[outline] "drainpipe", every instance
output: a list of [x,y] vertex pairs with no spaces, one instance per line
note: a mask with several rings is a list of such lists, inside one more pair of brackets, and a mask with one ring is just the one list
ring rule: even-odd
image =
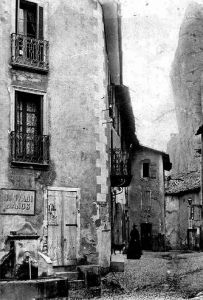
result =
[[118,20],[118,35],[119,51],[119,55],[120,71],[120,84],[123,85],[123,60],[122,43],[122,22],[121,17],[122,19],[121,12],[121,5],[119,0],[118,2],[117,11],[118,17],[117,22]]
[[31,276],[31,258],[29,256],[28,260],[29,268],[29,279],[31,280],[32,279]]
[[[200,196],[201,210],[202,212],[203,198],[203,133],[201,133],[201,148],[200,165]],[[201,219],[200,228],[200,246],[199,244],[200,249],[203,247],[202,243],[203,233],[202,234],[203,226],[202,221]],[[202,213],[201,214],[202,216]]]
[[164,202],[164,215],[163,219],[164,225],[163,223],[164,239],[164,251],[166,251],[166,202],[165,187],[165,173],[163,161],[163,157],[162,155],[162,160],[163,170],[162,174],[163,178],[163,186],[164,194],[163,192]]
[[201,206],[203,203],[203,181],[202,183],[203,179],[203,133],[201,133],[201,149],[200,164],[200,190],[201,188],[200,196]]

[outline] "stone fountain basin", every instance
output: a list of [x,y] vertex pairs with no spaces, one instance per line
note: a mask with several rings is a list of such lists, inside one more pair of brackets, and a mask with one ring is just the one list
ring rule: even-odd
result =
[[64,278],[42,278],[44,279],[26,280],[0,281],[0,300],[31,300],[45,298],[68,297],[68,280]]

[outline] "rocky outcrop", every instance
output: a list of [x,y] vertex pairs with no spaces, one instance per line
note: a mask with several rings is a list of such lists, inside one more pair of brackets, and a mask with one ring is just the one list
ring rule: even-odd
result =
[[203,5],[192,3],[187,8],[183,22],[180,29],[178,46],[176,51],[174,60],[172,65],[171,76],[172,87],[174,96],[177,120],[179,131],[179,135],[173,136],[169,142],[167,151],[170,155],[173,166],[173,172],[184,172],[197,171],[199,167],[199,160],[200,158],[195,149],[199,148],[199,142],[195,136],[195,134],[198,128],[202,123],[201,79],[203,71]]

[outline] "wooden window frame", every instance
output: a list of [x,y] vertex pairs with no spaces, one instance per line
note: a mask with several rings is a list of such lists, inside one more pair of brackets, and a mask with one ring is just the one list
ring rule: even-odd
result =
[[17,91],[26,93],[38,95],[42,97],[42,107],[43,105],[42,112],[42,134],[45,135],[49,135],[48,124],[48,102],[47,95],[46,91],[37,89],[23,87],[15,85],[13,85],[9,88],[10,100],[11,98],[10,109],[10,131],[14,131],[15,129],[15,109],[16,105],[15,100],[16,102],[15,94]]
[[36,7],[36,39],[43,40],[44,38],[44,6],[34,1],[20,0],[16,0],[16,7],[15,24],[15,33],[18,34],[19,34],[18,24],[19,22],[19,13],[20,5],[23,1],[25,3],[24,5],[29,7],[30,6],[35,5]]
[[29,159],[23,160],[18,160],[13,151],[16,151],[14,150],[11,144],[10,162],[12,167],[31,168],[42,169],[47,168],[49,165],[49,140],[48,119],[48,105],[46,92],[42,90],[32,89],[30,89],[14,85],[13,85],[8,89],[10,96],[10,124],[9,135],[11,140],[13,141],[15,133],[15,100],[16,102],[15,96],[15,92],[18,91],[24,92],[41,96],[43,100],[42,103],[43,108],[42,109],[42,119],[43,125],[42,123],[43,132],[40,134],[44,137],[39,136],[38,140],[42,138],[43,140],[43,145],[45,145],[45,152],[43,152],[43,157],[42,161],[38,159],[36,163],[32,163]]
[[35,100],[41,102],[39,103],[39,107],[40,111],[39,114],[37,118],[39,119],[38,130],[38,134],[43,134],[43,98],[41,95],[30,93],[19,91],[15,91],[15,131],[17,131],[17,112],[18,114],[17,108],[18,102],[20,99],[23,103],[24,102],[23,106],[22,121],[23,122],[22,124],[23,132],[25,132],[27,127],[26,119],[25,115],[28,113],[25,110],[25,103],[27,103],[32,101],[27,100],[29,99],[24,100],[23,101],[19,94],[25,94],[21,97],[26,97],[25,95],[31,95],[37,98],[38,96],[39,100]]
[[[42,96],[33,93],[29,93],[17,91],[15,91],[15,121],[14,119],[15,125],[15,158],[23,162],[31,160],[35,162],[40,158],[42,153],[40,149],[42,144],[43,128],[42,126],[43,122],[42,118],[43,118],[42,110],[43,108],[43,100]],[[32,120],[29,126],[28,120],[28,116],[34,114],[36,119],[36,127],[33,122]],[[35,109],[33,112],[28,109],[30,103],[35,103]],[[29,129],[33,128],[35,132],[29,133]],[[21,113],[21,119],[19,117]]]

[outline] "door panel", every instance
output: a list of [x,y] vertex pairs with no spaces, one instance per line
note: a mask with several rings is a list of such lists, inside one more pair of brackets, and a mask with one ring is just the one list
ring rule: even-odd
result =
[[62,230],[61,226],[62,214],[61,216],[62,211],[61,206],[61,193],[59,193],[55,191],[48,191],[48,253],[52,260],[54,265],[62,265],[62,239],[61,230]]
[[142,249],[145,250],[152,250],[152,224],[150,223],[142,223],[141,226],[141,237]]
[[68,264],[71,263],[71,260],[76,260],[76,254],[77,234],[77,214],[76,199],[77,195],[76,192],[62,192],[63,204],[63,213],[64,225],[63,223],[64,229],[64,264]]
[[48,251],[49,255],[53,261],[53,265],[58,266],[62,265],[73,264],[76,260],[77,236],[77,192],[62,191],[58,190],[56,191],[52,190],[48,190]]

